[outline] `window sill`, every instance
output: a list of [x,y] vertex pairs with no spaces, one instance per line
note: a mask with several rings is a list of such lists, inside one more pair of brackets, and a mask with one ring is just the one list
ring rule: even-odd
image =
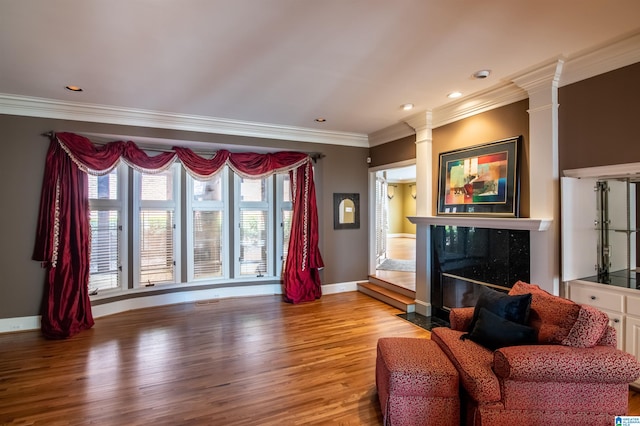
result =
[[278,276],[265,276],[263,277],[247,277],[232,279],[208,280],[186,282],[184,283],[174,283],[160,284],[147,287],[143,287],[121,290],[105,290],[89,297],[91,302],[107,302],[111,300],[121,300],[129,298],[142,297],[148,295],[186,291],[194,291],[208,289],[230,287],[237,287],[255,284],[259,285],[268,284],[279,284],[281,280]]

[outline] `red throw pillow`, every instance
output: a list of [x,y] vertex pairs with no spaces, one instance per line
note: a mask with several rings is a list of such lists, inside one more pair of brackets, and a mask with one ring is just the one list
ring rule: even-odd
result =
[[578,317],[580,310],[580,305],[570,300],[552,295],[534,284],[529,284],[519,280],[509,291],[509,295],[518,295],[530,293],[532,296],[529,319],[529,325],[538,330],[538,342],[548,344],[560,344],[568,342],[567,338],[573,327]]
[[591,347],[596,346],[605,332],[609,322],[608,316],[603,312],[594,307],[587,305],[581,305],[578,317],[571,331],[562,342],[562,345],[576,347]]

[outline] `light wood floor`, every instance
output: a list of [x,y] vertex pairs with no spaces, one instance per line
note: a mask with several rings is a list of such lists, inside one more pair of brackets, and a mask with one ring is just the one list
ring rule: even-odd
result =
[[316,424],[371,425],[381,424],[381,416],[375,388],[375,364],[377,339],[384,336],[428,337],[428,332],[396,316],[401,311],[357,292],[323,296],[319,301],[298,305],[284,304],[279,296],[227,299],[206,303],[177,305],[139,310],[97,319],[94,328],[65,341],[46,341],[36,331],[0,335],[0,424],[41,425],[300,425]]
[[[387,238],[387,257],[392,259],[405,260],[415,260],[415,238],[398,237],[396,238]],[[416,274],[411,272],[376,270],[375,277],[411,290],[415,291]]]

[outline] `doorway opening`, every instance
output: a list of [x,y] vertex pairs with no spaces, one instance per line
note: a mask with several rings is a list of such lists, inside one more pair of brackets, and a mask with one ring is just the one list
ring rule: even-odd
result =
[[374,211],[375,235],[375,277],[379,279],[410,290],[415,291],[415,267],[416,263],[415,252],[415,226],[408,221],[407,216],[412,216],[416,214],[416,167],[413,165],[386,168],[375,172],[375,205]]

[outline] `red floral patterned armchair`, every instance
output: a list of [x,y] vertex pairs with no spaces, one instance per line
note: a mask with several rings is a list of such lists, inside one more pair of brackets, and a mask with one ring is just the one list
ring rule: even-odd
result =
[[453,309],[450,316],[451,328],[433,328],[432,338],[447,355],[460,374],[462,424],[473,425],[612,425],[615,416],[626,415],[628,408],[628,385],[640,377],[640,365],[633,356],[617,349],[615,330],[609,326],[607,316],[597,309],[554,296],[533,285],[518,281],[508,295],[532,294],[528,325],[535,329],[537,342],[530,344],[502,347],[493,351],[465,336],[474,315],[474,308]]

